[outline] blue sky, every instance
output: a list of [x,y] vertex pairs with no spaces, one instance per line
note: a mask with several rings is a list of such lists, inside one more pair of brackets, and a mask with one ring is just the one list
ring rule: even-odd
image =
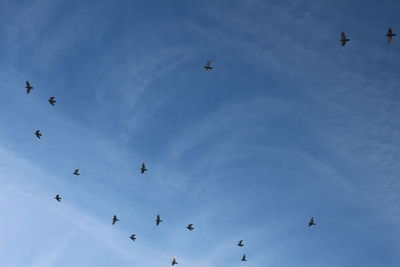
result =
[[[399,54],[400,39],[396,36],[390,45],[386,45],[385,34],[388,27],[399,33],[399,3],[395,1],[263,1],[259,0],[193,1],[0,1],[0,77],[2,85],[0,103],[0,265],[6,267],[169,266],[175,255],[180,266],[220,266],[395,267],[400,265],[400,187]],[[342,30],[352,40],[343,48],[339,42]],[[210,58],[214,68],[210,73],[201,68]],[[24,86],[28,79],[35,89],[27,96]],[[139,169],[143,161],[150,170],[141,176]],[[318,225],[310,228],[306,225],[312,215]],[[56,96],[56,106],[50,106],[47,101],[50,96]],[[164,221],[157,228],[154,221],[158,213]],[[39,141],[33,134],[39,128],[44,135]],[[121,221],[112,227],[111,220],[115,213]],[[192,233],[184,227],[193,222],[195,229]],[[128,238],[133,232],[138,236],[135,243]],[[240,248],[235,245],[242,238],[246,245]],[[63,198],[61,204],[54,200],[56,193]],[[76,168],[80,168],[81,176],[71,175]],[[245,252],[249,262],[239,261]]]

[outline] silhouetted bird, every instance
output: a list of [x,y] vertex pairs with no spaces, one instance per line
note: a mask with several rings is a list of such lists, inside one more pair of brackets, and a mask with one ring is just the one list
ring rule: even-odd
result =
[[135,241],[136,239],[136,235],[134,234],[133,233],[130,237],[131,240]]
[[241,260],[242,261],[247,261],[246,256],[245,254],[244,254]]
[[40,139],[42,135],[40,132],[40,130],[37,130],[35,133],[36,137]]
[[244,246],[243,241],[244,240],[240,240],[237,245],[241,247]]
[[178,264],[175,257],[174,257],[172,261],[172,266],[176,264]]
[[61,199],[60,195],[57,194],[55,197],[55,199],[59,202],[60,202],[62,198]]
[[345,46],[346,42],[350,41],[350,39],[347,39],[345,34],[343,31],[341,34],[341,38],[340,42],[341,40],[341,45],[344,46]]
[[144,163],[142,163],[141,168],[141,170],[140,168],[142,175],[146,170],[147,172],[147,170]]
[[79,176],[80,175],[79,170],[80,169],[76,169],[73,173],[75,175]]
[[112,225],[114,225],[118,220],[119,222],[119,220],[116,215],[114,215],[112,221]]
[[308,225],[309,227],[317,224],[314,223],[314,219],[312,216]]
[[211,66],[211,61],[210,60],[208,61],[207,62],[204,67],[205,70],[208,71],[212,70],[213,68]]
[[160,215],[157,215],[156,222],[157,227],[160,223],[161,222],[163,221],[160,219]]
[[393,36],[397,36],[396,35],[395,33],[394,35],[391,28],[389,28],[387,34],[386,33],[387,38],[387,42],[388,44],[391,43],[392,39]]
[[187,230],[188,228],[191,232],[194,228],[193,227],[192,228],[193,224],[189,224],[187,227]]
[[30,85],[29,81],[26,81],[26,86],[27,94],[31,93],[29,92],[34,88]]
[[48,100],[51,105],[54,105],[56,103],[55,98],[54,96],[53,96],[48,99],[50,100]]

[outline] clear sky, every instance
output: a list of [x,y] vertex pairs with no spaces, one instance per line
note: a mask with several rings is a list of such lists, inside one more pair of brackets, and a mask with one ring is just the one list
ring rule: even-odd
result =
[[[399,267],[400,260],[400,35],[388,46],[385,37],[388,27],[400,34],[399,1],[250,0],[90,1],[75,0],[3,1],[0,5],[0,267],[84,267],[129,266],[148,267],[169,266],[175,255],[180,267],[276,266],[283,267]],[[345,47],[340,46],[339,39],[343,30],[351,40]],[[212,61],[213,71],[207,72],[202,68],[208,59]],[[28,96],[24,87],[27,79],[34,88]],[[143,176],[138,169],[143,161],[149,169]],[[154,220],[159,213],[163,221],[157,228]],[[316,226],[306,227],[311,216],[315,218]],[[33,134],[39,128],[44,136],[39,140]],[[121,219],[114,225],[110,225],[114,213]],[[47,100],[54,95],[57,103],[52,107]],[[184,228],[190,223],[195,224],[193,233]],[[244,239],[245,247],[235,246],[240,239]],[[62,200],[59,204],[53,197],[60,193]],[[248,262],[239,261],[243,254],[247,254]],[[130,234],[137,234],[136,242],[129,239]],[[81,176],[72,174],[79,167]]]

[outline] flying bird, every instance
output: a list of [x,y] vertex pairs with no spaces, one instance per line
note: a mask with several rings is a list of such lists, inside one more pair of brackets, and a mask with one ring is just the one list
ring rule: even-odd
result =
[[244,240],[240,240],[237,245],[240,247],[243,247],[244,246],[243,241]]
[[186,228],[191,231],[194,229],[193,224],[189,224]]
[[317,224],[314,223],[314,219],[312,216],[308,225],[309,227]]
[[208,60],[204,67],[205,70],[208,71],[209,71],[213,69],[211,66],[211,62],[212,61]]
[[37,130],[35,133],[36,136],[39,140],[41,138],[42,134],[41,135],[40,130]]
[[134,234],[133,233],[130,237],[131,240],[135,241],[136,239],[136,235]]
[[392,40],[392,37],[397,35],[395,33],[394,35],[391,28],[389,28],[387,34],[386,33],[387,39],[387,43],[390,44]]
[[142,175],[146,170],[147,172],[147,170],[144,163],[142,163],[141,168],[141,170],[140,168]]
[[246,256],[245,254],[244,254],[241,260],[242,261],[247,261]]
[[30,84],[29,81],[26,81],[26,87],[25,85],[27,92],[28,95],[33,88]]
[[61,199],[60,195],[57,194],[55,197],[55,199],[59,202],[61,202],[62,197]]
[[51,105],[55,105],[56,101],[54,96],[53,96],[48,99],[50,100],[48,100]]
[[346,42],[350,41],[350,39],[346,38],[346,36],[344,32],[342,32],[341,34],[341,38],[340,42],[341,40],[341,45],[344,46],[345,46]]
[[172,266],[176,264],[178,264],[175,257],[174,257],[172,261]]
[[80,169],[76,169],[73,173],[75,175],[79,176],[80,175],[79,170]]
[[114,215],[112,221],[112,225],[114,225],[118,220],[119,222],[119,220],[116,215]]
[[160,219],[160,215],[157,215],[157,217],[155,221],[156,221],[156,223],[157,227],[160,223],[161,222],[163,221]]

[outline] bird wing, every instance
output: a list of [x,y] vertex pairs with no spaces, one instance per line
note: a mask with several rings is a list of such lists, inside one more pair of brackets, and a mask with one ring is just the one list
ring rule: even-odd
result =
[[388,30],[388,35],[392,35],[392,29],[390,27]]

